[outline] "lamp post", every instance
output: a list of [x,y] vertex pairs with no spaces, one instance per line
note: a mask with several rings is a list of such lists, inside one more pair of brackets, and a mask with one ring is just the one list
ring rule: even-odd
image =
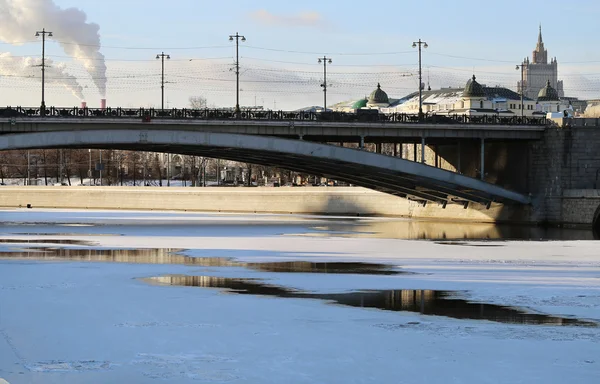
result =
[[104,185],[103,184],[103,171],[102,154],[102,149],[100,149],[99,152],[99,170],[100,186]]
[[42,79],[42,93],[41,108],[40,112],[42,117],[46,115],[45,94],[45,44],[46,36],[53,37],[52,32],[46,31],[44,27],[41,31],[36,31],[35,37],[42,36],[42,61],[41,65]]
[[30,167],[30,152],[28,149],[27,154],[27,178],[26,185],[30,185],[31,178]]
[[419,111],[418,116],[420,122],[423,117],[422,102],[422,63],[421,59],[422,55],[422,48],[428,48],[428,44],[420,39],[417,41],[412,43],[412,47],[415,48],[418,46],[418,59],[419,85]]
[[237,31],[236,34],[229,36],[229,41],[233,41],[235,38],[236,44],[236,59],[235,63],[236,83],[236,102],[235,113],[238,118],[240,114],[239,97],[239,40],[241,39],[242,42],[245,42],[246,40],[245,36],[240,35]]
[[524,115],[524,68],[528,65],[524,63],[516,65],[516,70],[521,70],[521,78],[520,89],[521,105],[520,110],[521,108],[521,116],[523,119]]
[[321,87],[323,87],[324,97],[324,104],[323,108],[325,113],[327,109],[326,105],[327,105],[326,99],[327,101],[327,80],[326,73],[327,63],[331,64],[332,62],[331,58],[327,58],[326,56],[322,56],[324,57],[318,59],[318,63],[323,63],[324,73],[324,80],[322,84],[321,83]]
[[164,67],[165,57],[168,61],[170,59],[170,55],[166,54],[163,51],[162,53],[157,55],[155,59],[161,59],[161,110],[164,110],[164,83],[165,85],[164,76]]

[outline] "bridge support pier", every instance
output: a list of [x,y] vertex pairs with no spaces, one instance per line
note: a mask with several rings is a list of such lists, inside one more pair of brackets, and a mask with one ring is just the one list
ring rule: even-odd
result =
[[421,139],[421,163],[425,164],[425,138],[424,135]]
[[361,136],[360,139],[360,149],[363,150],[364,148],[364,136]]
[[382,143],[376,143],[375,146],[375,151],[377,154],[381,154],[382,152]]
[[398,145],[399,145],[398,143],[394,143],[393,150],[393,156],[396,157],[398,156]]

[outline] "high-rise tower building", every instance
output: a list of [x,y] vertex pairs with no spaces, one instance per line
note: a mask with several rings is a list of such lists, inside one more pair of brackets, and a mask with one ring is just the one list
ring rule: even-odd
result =
[[548,53],[544,45],[542,34],[541,26],[540,24],[538,39],[536,48],[533,52],[531,62],[528,57],[524,59],[522,68],[520,69],[524,71],[523,76],[523,85],[520,80],[517,85],[519,94],[523,88],[525,96],[532,99],[536,99],[540,90],[546,86],[549,80],[551,85],[558,93],[559,97],[564,97],[563,81],[558,79],[558,66],[556,58],[551,58],[548,64]]

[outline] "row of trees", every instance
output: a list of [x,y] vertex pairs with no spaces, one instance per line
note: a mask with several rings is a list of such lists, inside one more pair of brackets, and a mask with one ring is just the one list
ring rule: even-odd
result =
[[16,180],[18,184],[25,185],[29,184],[50,185],[61,183],[69,185],[107,185],[162,186],[165,182],[170,184],[172,180],[176,180],[184,186],[204,186],[208,184],[237,184],[256,185],[275,178],[282,184],[295,182],[297,174],[277,168],[195,156],[170,155],[169,161],[165,155],[157,153],[114,150],[80,149],[48,149],[26,151],[22,150],[0,152],[0,183],[8,183],[8,179]]

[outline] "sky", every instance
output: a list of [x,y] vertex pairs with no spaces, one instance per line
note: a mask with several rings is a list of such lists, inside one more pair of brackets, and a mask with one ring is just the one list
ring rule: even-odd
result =
[[[44,27],[55,35],[47,40],[46,105],[75,106],[84,98],[89,107],[98,107],[103,96],[111,107],[161,107],[161,62],[154,57],[163,52],[172,58],[165,61],[165,108],[187,107],[191,96],[204,96],[210,106],[233,107],[236,100],[235,45],[228,37],[237,32],[247,39],[239,44],[240,84],[240,105],[290,110],[323,103],[323,64],[318,63],[318,57],[332,58],[327,66],[327,104],[365,97],[379,84],[394,99],[418,90],[418,51],[410,46],[420,38],[429,45],[422,53],[423,82],[434,88],[463,86],[474,73],[482,84],[505,86],[515,90],[521,73],[514,68],[535,49],[540,22],[549,56],[558,58],[559,78],[564,80],[565,94],[582,98],[600,98],[600,50],[596,49],[599,33],[600,1],[586,0],[570,3],[552,0],[505,1],[500,4],[465,0],[416,2],[288,1],[230,1],[173,0],[166,2],[99,0],[0,0],[0,105],[37,106],[41,99],[41,73],[40,68],[41,40],[33,35]],[[106,65],[105,96],[103,89],[101,61]],[[99,39],[95,37],[96,27],[84,23],[97,23]],[[60,11],[76,7],[82,12]]]

